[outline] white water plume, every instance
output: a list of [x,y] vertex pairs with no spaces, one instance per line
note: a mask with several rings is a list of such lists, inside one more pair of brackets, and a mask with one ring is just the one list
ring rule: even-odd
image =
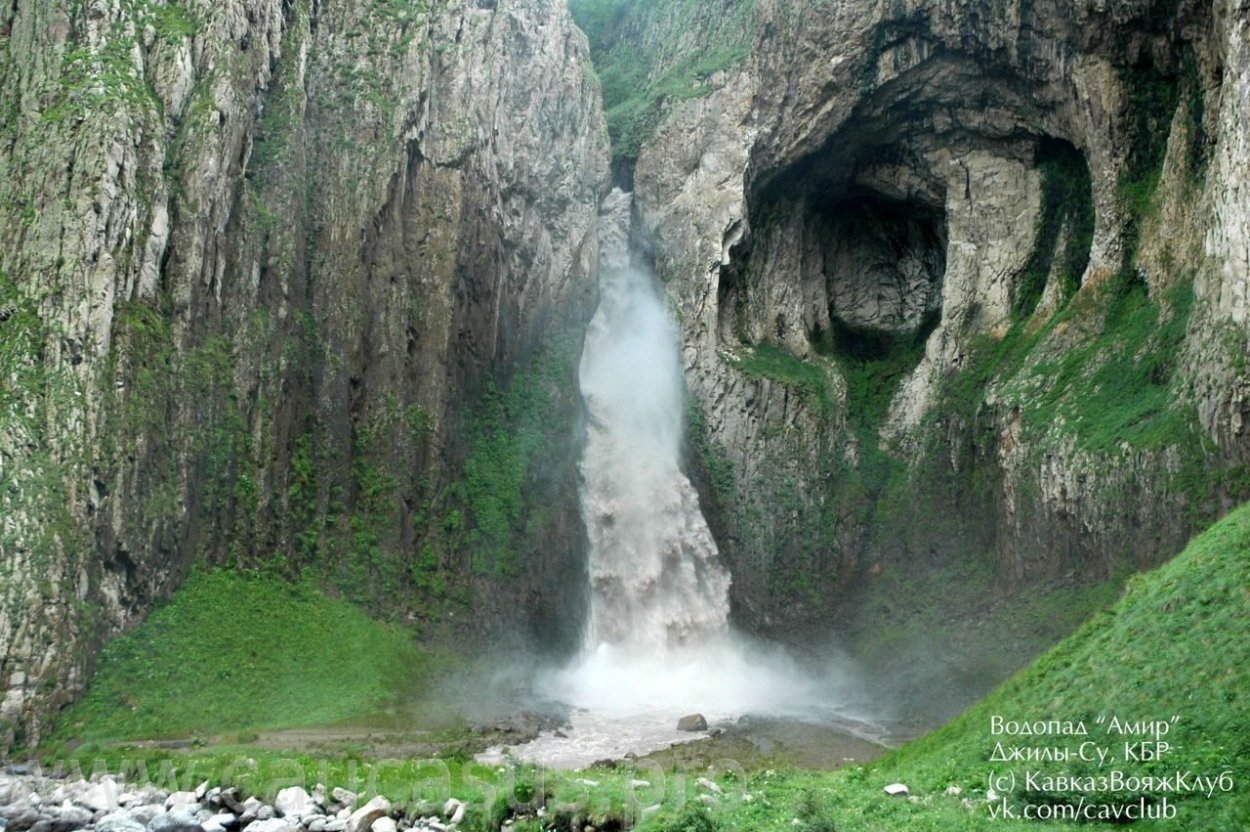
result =
[[579,380],[589,415],[588,437],[582,463],[581,507],[589,536],[590,609],[583,652],[571,665],[537,680],[538,693],[575,706],[570,735],[546,736],[516,751],[520,756],[550,765],[575,765],[632,751],[642,753],[694,736],[675,733],[676,718],[695,711],[720,721],[748,714],[814,719],[837,718],[850,695],[845,675],[828,670],[818,676],[803,672],[781,649],[752,644],[731,630],[728,619],[730,578],[700,509],[696,491],[680,468],[684,404],[679,332],[653,276],[631,264],[628,245],[631,196],[616,189],[605,202],[600,222],[600,304],[587,332]]
[[627,232],[631,198],[615,190],[605,205],[600,305],[588,329],[580,371],[580,386],[591,419],[582,466],[581,504],[590,539],[589,570],[592,590],[586,647],[608,644],[628,652],[660,652],[727,631],[729,575],[718,560],[716,547],[698,504],[697,493],[679,467],[684,409],[678,331],[651,276],[628,263]]

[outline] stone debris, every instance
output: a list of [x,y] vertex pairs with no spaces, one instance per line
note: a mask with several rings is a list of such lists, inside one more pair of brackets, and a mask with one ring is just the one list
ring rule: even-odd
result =
[[[375,796],[355,810],[351,809],[361,795],[338,787],[329,790],[319,783],[311,793],[298,785],[278,791],[272,806],[253,796],[242,799],[236,788],[211,787],[207,781],[192,790],[168,792],[151,786],[127,786],[120,778],[108,776],[88,780],[64,781],[12,773],[0,775],[0,832],[252,832],[455,832],[465,819],[469,805],[453,797],[446,801],[438,814],[407,818],[383,796]],[[437,807],[426,805],[426,811],[438,811]]]

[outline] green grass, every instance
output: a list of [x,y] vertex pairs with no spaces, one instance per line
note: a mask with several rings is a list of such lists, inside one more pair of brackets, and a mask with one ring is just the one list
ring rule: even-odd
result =
[[1177,405],[1172,380],[1193,302],[1193,286],[1186,281],[1169,293],[1161,305],[1152,302],[1141,284],[1109,286],[1103,293],[1107,309],[1102,333],[1066,348],[1057,358],[1036,363],[1025,379],[1028,391],[1020,396],[1023,418],[1033,427],[1043,431],[1053,426],[1076,434],[1079,447],[1095,451],[1109,451],[1125,443],[1134,447],[1153,449],[1190,443],[1196,420],[1188,410]]
[[[1099,774],[1096,763],[994,763],[990,758],[997,740],[1011,745],[1068,747],[1089,739],[1116,755],[1115,767],[1129,775],[1164,775],[1177,770],[1215,778],[1226,772],[1234,786],[1228,793],[1166,793],[1178,812],[1174,820],[1136,822],[1134,829],[1241,830],[1250,820],[1250,647],[1250,507],[1245,505],[1205,532],[1168,564],[1130,580],[1122,598],[971,709],[941,729],[869,765],[835,772],[746,771],[725,760],[711,770],[662,769],[645,761],[585,773],[545,772],[526,766],[489,767],[458,760],[365,760],[349,755],[318,758],[237,747],[162,757],[155,749],[113,748],[97,759],[80,752],[74,762],[85,770],[98,763],[185,788],[204,778],[238,784],[249,792],[267,794],[293,782],[321,782],[379,792],[406,803],[437,802],[450,795],[471,801],[475,810],[466,830],[497,829],[509,815],[520,814],[519,829],[631,826],[644,832],[715,832],[722,830],[831,832],[1017,830],[1042,828],[1035,822],[992,819],[985,798],[990,775],[1016,774],[1018,787],[1002,790],[1012,807],[1051,806],[1076,799],[1074,795],[1021,788],[1026,767],[1044,774]],[[161,641],[193,633],[196,645],[185,650],[221,651],[182,674],[203,681],[191,706],[204,707],[220,691],[202,668],[241,658],[228,641],[205,635],[216,627],[241,638],[240,628],[216,615],[192,629],[172,628]],[[1169,721],[1169,749],[1161,761],[1122,760],[1125,737],[1106,732],[1111,719]],[[994,715],[1010,720],[1084,721],[1089,737],[1001,737],[990,733]],[[237,595],[240,578],[198,575],[184,595],[150,619],[156,623],[193,597],[211,596],[235,609],[250,606]],[[307,671],[310,659],[361,686],[371,677],[353,678],[351,657],[312,653],[297,657]],[[260,582],[253,589],[282,606],[335,603]],[[713,778],[723,792],[710,808],[701,807],[698,776]],[[1137,800],[1140,790],[1086,795],[1094,805]],[[881,789],[891,782],[905,782],[914,799],[888,798]],[[538,796],[545,798],[547,819],[542,824],[527,816]],[[1077,828],[1076,823],[1050,822],[1044,828]],[[99,705],[100,683],[87,700]],[[318,675],[304,672],[304,684],[313,684]],[[266,644],[281,634],[267,629]]]
[[61,718],[54,740],[100,741],[205,735],[244,729],[291,727],[327,724],[372,712],[408,695],[416,694],[436,663],[418,649],[408,633],[398,627],[380,624],[347,602],[327,597],[309,583],[291,584],[278,577],[223,571],[193,573],[169,603],[157,609],[134,631],[111,641],[103,651],[97,672],[84,698]]
[[[668,105],[710,93],[707,82],[715,73],[740,65],[748,56],[754,29],[754,0],[731,0],[718,8],[692,0],[570,0],[569,7],[576,23],[587,34],[597,76],[600,80],[604,111],[611,142],[614,169],[631,168],[642,147],[654,136]],[[697,43],[690,44],[681,39],[692,28],[702,33]]]
[[742,348],[726,356],[734,366],[749,375],[774,381],[793,388],[810,397],[826,412],[832,405],[829,377],[826,370],[817,362],[799,359],[783,348],[768,343]]

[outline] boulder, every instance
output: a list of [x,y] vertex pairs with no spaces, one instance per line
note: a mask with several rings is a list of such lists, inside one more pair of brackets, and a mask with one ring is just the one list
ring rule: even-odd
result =
[[25,832],[45,818],[38,807],[34,805],[30,799],[27,798],[6,806],[0,806],[0,817],[6,818],[8,822],[6,828],[7,832]]
[[279,817],[302,817],[319,813],[320,809],[306,790],[298,785],[278,791],[274,801],[274,810]]
[[708,726],[705,718],[702,714],[696,713],[684,716],[678,720],[677,726],[677,730],[691,732],[706,731]]
[[91,824],[94,816],[93,812],[87,809],[67,803],[51,813],[50,829],[54,832],[73,832]]
[[185,832],[185,830],[199,830],[199,825],[192,813],[184,808],[164,813],[157,814],[151,818],[146,827],[147,832]]
[[96,832],[145,832],[145,824],[126,813],[113,813],[105,816],[95,823]]
[[346,832],[368,832],[377,819],[387,815],[391,808],[391,804],[386,798],[379,795],[373,798],[364,805],[351,814],[347,821]]
[[185,809],[192,812],[199,810],[199,801],[194,791],[179,791],[171,794],[166,798],[165,803],[166,809],[171,810]]
[[120,805],[121,787],[110,777],[105,777],[88,788],[76,798],[76,802],[81,806],[94,813],[99,812],[109,813],[117,810]]
[[293,832],[299,828],[299,826],[284,818],[272,818],[264,820],[257,820],[244,827],[243,832]]

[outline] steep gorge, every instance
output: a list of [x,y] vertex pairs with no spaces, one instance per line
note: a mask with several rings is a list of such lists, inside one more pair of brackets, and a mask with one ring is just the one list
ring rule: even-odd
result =
[[607,147],[596,89],[586,75],[586,46],[560,2],[463,3],[395,0],[67,1],[8,4],[0,14],[3,135],[0,150],[0,513],[0,672],[3,743],[34,743],[45,721],[80,692],[102,640],[135,622],[196,565],[226,564],[312,574],[382,615],[461,638],[539,633],[546,642],[577,639],[583,533],[576,509],[576,355],[594,301],[595,219],[607,172]]
[[[829,3],[737,0],[574,4],[596,47],[596,85],[585,41],[558,0],[183,0],[65,0],[0,9],[0,411],[0,745],[34,743],[57,709],[80,694],[101,642],[137,621],[199,564],[312,575],[378,614],[461,644],[576,645],[585,616],[585,529],[577,509],[580,419],[575,366],[595,302],[596,217],[611,176],[635,190],[635,219],[681,324],[689,409],[687,464],[731,582],[733,623],[750,631],[792,638],[814,627],[852,629],[883,616],[874,589],[883,575],[942,569],[1007,593],[1053,578],[1088,583],[1161,561],[1205,523],[1250,494],[1248,323],[1250,316],[1250,8],[1244,0]],[[609,155],[601,92],[616,142]]]

